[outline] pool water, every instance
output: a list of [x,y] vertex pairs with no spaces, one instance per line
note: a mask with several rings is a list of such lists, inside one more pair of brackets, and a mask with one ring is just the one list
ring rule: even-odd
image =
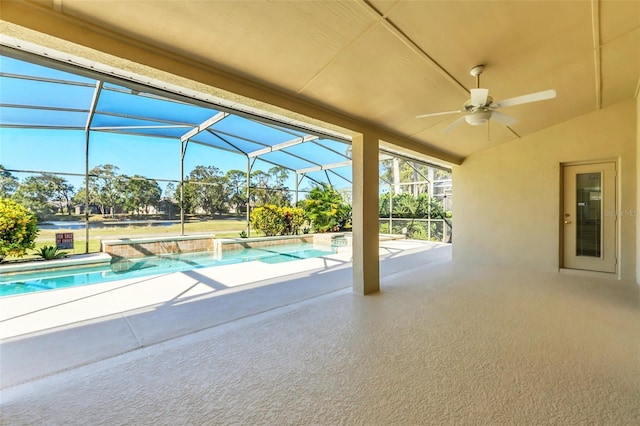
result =
[[55,270],[13,274],[0,276],[0,297],[40,291],[87,285],[111,281],[155,275],[201,268],[256,261],[272,264],[323,256],[335,253],[335,249],[324,246],[318,246],[308,243],[226,251],[216,259],[212,253],[200,253],[178,254],[162,256],[153,256],[137,259],[126,260],[124,265],[117,264],[91,267],[77,267],[60,270]]

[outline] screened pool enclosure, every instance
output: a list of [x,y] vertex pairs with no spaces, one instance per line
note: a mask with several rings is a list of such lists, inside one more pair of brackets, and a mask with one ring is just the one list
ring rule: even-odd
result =
[[[75,224],[78,233],[84,228],[85,253],[89,251],[90,214],[116,217],[123,209],[123,188],[135,187],[136,200],[130,200],[125,210],[137,212],[137,217],[169,218],[180,225],[180,235],[191,232],[190,224],[194,214],[211,215],[229,211],[246,219],[246,231],[250,236],[249,217],[251,209],[270,196],[279,196],[294,205],[314,186],[330,185],[343,193],[348,202],[351,184],[350,138],[346,135],[278,117],[197,100],[125,80],[3,47],[0,51],[1,70],[0,75],[0,161],[2,177],[0,195],[9,196],[20,186],[23,195],[37,197],[36,185],[49,184],[50,198],[40,201],[42,205],[57,213],[80,215],[82,224]],[[208,188],[209,199],[204,207],[193,205],[192,194],[198,188]],[[216,198],[214,188],[223,188],[232,195],[221,201]],[[390,160],[392,156],[381,151],[381,160]],[[94,193],[99,186],[103,190],[98,200]]]

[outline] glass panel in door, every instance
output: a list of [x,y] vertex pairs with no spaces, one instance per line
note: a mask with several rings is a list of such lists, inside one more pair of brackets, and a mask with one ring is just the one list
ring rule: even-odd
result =
[[602,247],[602,224],[601,220],[602,212],[602,176],[600,172],[593,173],[580,173],[576,174],[576,256],[580,256],[601,257]]

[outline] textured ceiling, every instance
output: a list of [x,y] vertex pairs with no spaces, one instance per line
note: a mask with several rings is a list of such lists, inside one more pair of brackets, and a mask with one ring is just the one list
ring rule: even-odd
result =
[[[144,1],[56,0],[38,3],[57,13],[192,59],[375,125],[402,136],[407,136],[433,148],[462,158],[490,147],[634,96],[638,89],[640,74],[640,1],[467,1]],[[468,71],[477,64],[487,65],[479,83],[497,100],[554,88],[558,98],[501,110],[519,121],[508,128],[492,122],[489,133],[486,126],[472,127],[464,124],[445,134],[442,130],[458,117],[454,115],[415,119],[418,114],[459,109],[468,98],[468,91],[477,84]]]

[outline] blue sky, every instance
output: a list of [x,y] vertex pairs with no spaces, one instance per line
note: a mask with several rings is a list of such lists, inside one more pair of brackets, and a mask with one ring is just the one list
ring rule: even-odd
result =
[[[87,119],[87,111],[93,96],[95,80],[6,57],[0,57],[0,69],[4,73],[42,77],[74,83],[72,85],[12,78],[6,75],[0,77],[0,103],[11,105],[41,106],[71,109],[64,112],[47,109],[15,108],[0,108],[0,124],[38,124],[45,126],[73,126],[82,128]],[[103,164],[115,164],[121,174],[132,175],[136,174],[155,179],[180,180],[180,136],[188,130],[184,128],[162,130],[172,138],[140,136],[94,131],[90,133],[89,168]],[[81,130],[56,130],[13,128],[4,127],[0,133],[0,164],[9,169],[85,174],[85,132]],[[162,120],[199,123],[216,113],[213,109],[172,102],[159,105],[154,98],[135,95],[129,88],[106,83],[111,90],[103,90],[98,103],[98,112],[92,122],[92,126],[106,126],[121,125],[132,126],[165,124]],[[230,142],[248,152],[261,148],[249,140],[272,144],[296,138],[299,133],[267,128],[260,124],[232,116],[219,122],[217,131],[233,133],[240,132],[247,140],[225,136]],[[246,170],[247,164],[246,156],[191,143],[185,157],[185,176],[197,165],[215,166],[223,172],[233,169]],[[343,152],[346,146],[326,139],[324,143],[336,152],[309,153],[306,144],[291,148],[296,154],[323,164],[345,160],[336,153]],[[285,156],[293,168],[302,168],[309,165],[304,160]],[[221,141],[214,136],[204,133],[198,136],[204,142],[221,145]],[[252,170],[266,171],[274,166],[258,159]],[[77,190],[82,184],[82,177],[64,176]],[[282,162],[284,154],[280,152],[264,155],[273,161]],[[154,122],[140,119],[148,110],[153,110]],[[334,177],[336,187],[345,187],[349,184]],[[294,172],[287,185],[294,189]],[[348,178],[351,171],[343,169],[339,173]],[[26,174],[14,173],[21,180]],[[302,188],[309,187],[309,181],[304,181]],[[149,135],[160,130],[145,130]]]
[[[9,129],[2,129],[0,136],[0,164],[9,169],[20,170],[39,170],[52,172],[84,174],[85,169],[85,136],[83,131],[64,131]],[[91,137],[89,169],[102,164],[113,164],[118,166],[121,174],[132,175],[137,174],[156,179],[180,180],[180,145],[176,141],[160,138],[154,138],[94,132]],[[185,175],[197,165],[213,165],[225,172],[232,169],[247,170],[246,157],[232,153],[191,144],[185,157]],[[82,186],[82,178],[66,176],[67,180],[77,187]],[[253,169],[266,171],[273,165],[257,162]],[[13,173],[20,179],[27,175],[19,173]]]

